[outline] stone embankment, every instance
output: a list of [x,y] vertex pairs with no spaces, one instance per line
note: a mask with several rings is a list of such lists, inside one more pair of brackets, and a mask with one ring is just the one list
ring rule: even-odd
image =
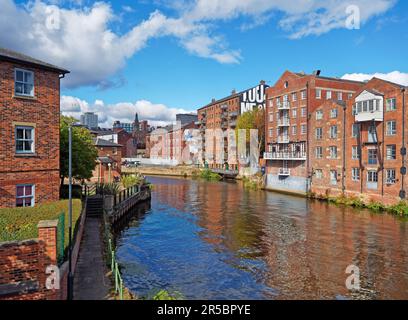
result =
[[152,175],[167,176],[191,177],[194,175],[194,171],[196,173],[200,172],[198,168],[191,166],[144,166],[144,165],[136,168],[132,168],[122,167],[122,174],[129,174],[140,173],[140,174],[152,176]]

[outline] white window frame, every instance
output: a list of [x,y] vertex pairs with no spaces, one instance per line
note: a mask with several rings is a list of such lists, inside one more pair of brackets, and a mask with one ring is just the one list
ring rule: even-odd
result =
[[397,133],[397,122],[395,120],[391,120],[386,122],[386,135],[389,136],[395,136]]
[[[397,158],[397,148],[395,144],[389,144],[391,145],[386,145],[386,159],[389,160],[396,160]],[[394,157],[390,157],[390,155],[392,156]],[[391,152],[388,151],[391,150]]]
[[315,158],[318,159],[322,159],[323,157],[323,148],[320,146],[319,146],[315,148]]
[[293,126],[292,127],[292,135],[297,135],[297,126],[295,125]]
[[323,128],[319,127],[315,129],[315,136],[316,140],[322,140],[323,138]]
[[358,147],[359,146],[352,146],[352,160],[359,160],[360,158],[360,153]]
[[[34,76],[34,72],[32,71],[19,68],[15,68],[14,71],[14,94],[17,96],[23,96],[30,97],[34,97],[35,93]],[[30,93],[25,93],[24,90],[25,85],[31,85],[32,87],[32,89]],[[22,83],[23,93],[18,93],[17,90],[17,83]],[[28,82],[25,81],[25,74],[31,74],[32,83]],[[17,74],[18,72],[22,72],[23,74],[23,80],[21,81],[17,80]]]
[[[337,185],[338,183],[338,174],[337,170],[330,170],[330,185]],[[334,173],[334,177],[333,175]]]
[[[360,129],[359,124],[352,124],[352,138],[356,138],[358,137],[358,133]],[[355,129],[356,128],[358,129]]]
[[297,118],[297,109],[295,108],[296,109],[292,109],[292,118]]
[[338,117],[338,110],[337,108],[333,108],[332,110],[331,108],[330,114],[330,118],[331,118],[333,119]]
[[334,125],[330,127],[330,138],[333,139],[337,139],[338,137],[338,129],[337,125]]
[[396,98],[389,98],[387,99],[386,100],[386,111],[395,111],[397,109],[396,104]]
[[337,95],[337,100],[339,101],[343,101],[343,93],[342,92],[338,92]]
[[301,117],[307,117],[307,108],[306,107],[302,107],[301,110]]
[[[23,207],[34,207],[35,205],[35,185],[33,184],[20,184],[16,185],[16,198],[15,196],[16,203],[16,207],[17,205],[17,199],[23,199]],[[23,196],[19,196],[17,195],[17,191],[18,187],[23,187],[24,189],[24,194]],[[25,188],[27,187],[31,187],[32,189],[32,194],[29,196],[25,195]],[[25,206],[26,200],[24,199],[28,199],[29,197],[31,200],[31,205],[29,206]]]
[[[35,152],[35,128],[31,126],[16,126],[15,129],[15,153],[18,154],[34,154]],[[17,150],[17,142],[19,141],[23,141],[23,145],[24,147],[24,142],[29,141],[31,141],[31,150],[28,151],[24,150]],[[24,135],[23,139],[18,139],[17,135],[17,131],[20,130],[24,130]],[[25,136],[25,132],[26,130],[30,130],[31,132],[31,139],[26,139]]]
[[[386,184],[391,185],[396,184],[396,170],[394,169],[386,169]],[[390,173],[393,173],[391,176]]]
[[360,168],[352,168],[352,181],[356,182],[359,181],[360,181],[361,177],[361,173]]
[[338,150],[337,146],[329,146],[329,158],[332,159],[337,159],[338,157]]
[[301,134],[304,135],[307,133],[307,125],[305,124],[301,124]]
[[273,122],[273,120],[274,116],[272,112],[270,113],[269,114],[269,122]]
[[295,93],[292,93],[292,100],[293,102],[297,101],[297,92],[293,92]]
[[316,179],[322,179],[323,177],[323,170],[321,169],[315,169],[315,175]]
[[321,99],[322,95],[322,90],[320,89],[316,89],[315,96],[316,94],[316,99]]
[[[372,183],[378,183],[378,171],[373,170],[369,170],[368,172],[367,170],[367,182]],[[374,179],[375,178],[377,179]]]
[[329,90],[327,91],[326,92],[326,99],[328,100],[332,99],[332,92],[333,91]]
[[307,91],[306,90],[302,90],[301,93],[301,100],[306,100],[307,98]]
[[322,120],[323,118],[323,110],[317,110],[316,113],[316,120]]

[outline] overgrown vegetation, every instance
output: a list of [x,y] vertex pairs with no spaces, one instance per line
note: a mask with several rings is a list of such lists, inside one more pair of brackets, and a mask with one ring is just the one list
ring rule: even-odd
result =
[[132,174],[134,175],[123,175],[121,178],[122,186],[126,189],[135,185],[140,185],[144,183],[144,178],[142,177],[144,176]]
[[150,299],[153,300],[182,300],[183,298],[182,294],[176,291],[171,293],[166,290],[160,290]]
[[[65,214],[65,239],[68,239],[68,223],[69,219],[68,206],[68,199],[56,202],[40,205],[34,207],[18,208],[8,208],[0,209],[0,242],[7,241],[18,241],[36,238],[38,237],[38,232],[37,225],[40,220],[53,220],[58,219],[58,217],[63,211]],[[74,199],[73,202],[73,225],[75,225],[81,213],[82,206],[80,200]],[[66,246],[68,242],[66,241]]]
[[264,186],[264,182],[262,174],[256,174],[256,175],[249,177],[244,176],[242,179],[244,188],[254,190],[259,190],[263,188]]
[[218,174],[213,172],[209,169],[203,169],[205,170],[201,170],[198,176],[198,178],[203,179],[209,181],[218,181],[222,179],[222,177]]
[[105,195],[116,195],[120,190],[120,184],[116,183],[98,183],[97,185],[96,183],[96,188],[98,191],[98,193],[102,193]]
[[356,197],[347,197],[343,195],[336,197],[332,197],[325,195],[318,195],[314,193],[309,193],[308,197],[312,199],[324,200],[337,205],[344,205],[349,206],[360,209],[368,209],[377,212],[385,212],[400,216],[404,216],[408,217],[408,201],[401,201],[397,204],[388,206],[376,201],[371,201],[368,203],[364,202],[363,199]]

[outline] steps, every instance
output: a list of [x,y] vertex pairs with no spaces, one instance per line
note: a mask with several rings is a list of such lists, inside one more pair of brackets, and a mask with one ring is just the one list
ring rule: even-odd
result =
[[101,217],[103,214],[103,197],[101,196],[92,196],[94,197],[89,197],[87,200],[87,206],[86,210],[88,218],[89,217]]

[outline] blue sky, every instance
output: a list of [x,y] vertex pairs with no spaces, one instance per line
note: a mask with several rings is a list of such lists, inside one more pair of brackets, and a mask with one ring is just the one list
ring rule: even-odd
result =
[[[408,84],[408,63],[406,58],[408,50],[408,1],[380,0],[356,0],[350,3],[359,5],[361,19],[360,30],[350,30],[345,27],[347,4],[343,1],[317,1],[248,0],[243,5],[242,1],[196,0],[113,1],[96,3],[92,1],[24,1],[0,0],[1,7],[6,9],[0,13],[0,46],[11,48],[60,65],[73,71],[62,83],[62,110],[74,115],[91,110],[99,113],[101,123],[107,125],[115,119],[129,121],[136,110],[153,123],[170,122],[178,111],[194,111],[214,98],[221,98],[235,89],[239,90],[254,86],[262,79],[272,85],[285,70],[312,72],[321,68],[323,75],[366,79],[380,72],[383,77]],[[30,37],[20,32],[22,37],[10,36],[24,24],[32,29]],[[45,25],[50,17],[56,17],[57,27]]]

